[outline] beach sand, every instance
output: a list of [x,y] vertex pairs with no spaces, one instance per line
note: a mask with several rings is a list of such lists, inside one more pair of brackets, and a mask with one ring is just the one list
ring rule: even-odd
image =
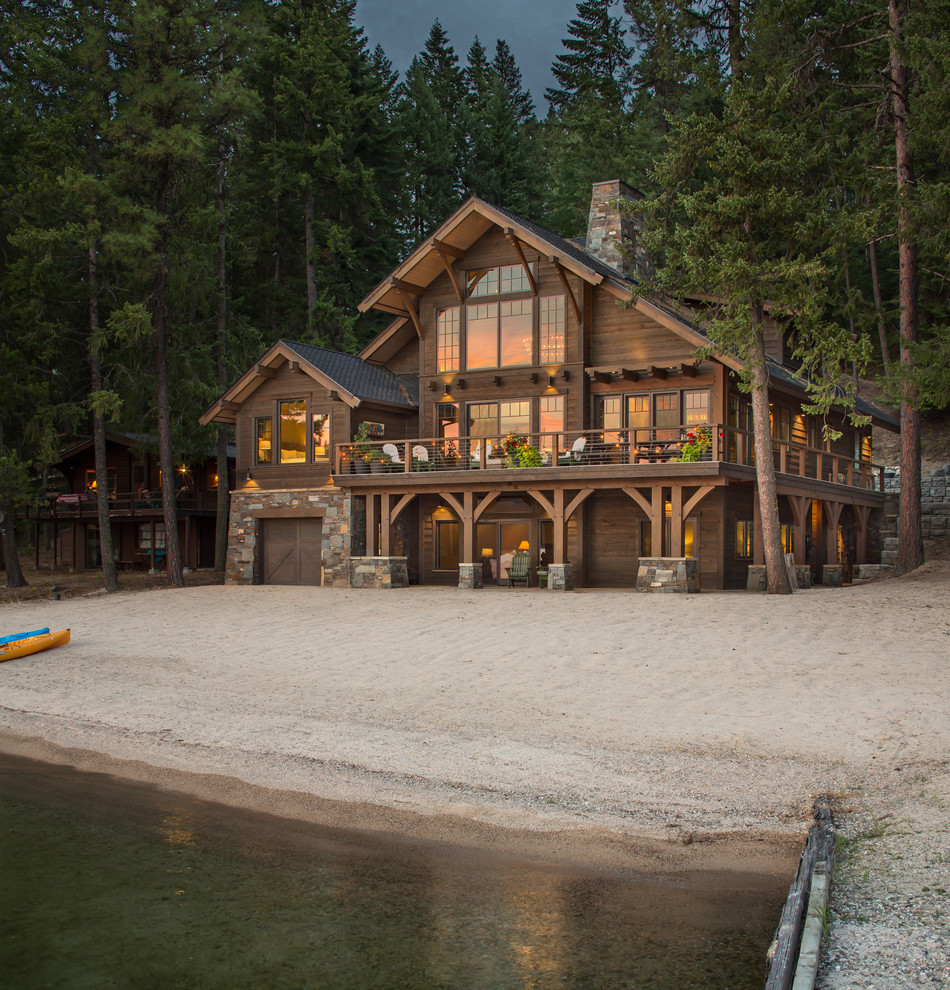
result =
[[819,985],[828,988],[950,986],[949,944],[938,889],[950,889],[947,812],[950,803],[950,564],[929,564],[911,576],[842,589],[812,589],[784,598],[739,592],[666,597],[605,590],[562,594],[534,589],[451,589],[359,590],[213,586],[0,606],[0,632],[44,626],[73,629],[68,647],[0,665],[0,750],[147,781],[230,804],[333,825],[376,829],[574,863],[624,865],[655,872],[713,869],[794,870],[815,796],[831,794],[845,838],[832,907],[832,937]]

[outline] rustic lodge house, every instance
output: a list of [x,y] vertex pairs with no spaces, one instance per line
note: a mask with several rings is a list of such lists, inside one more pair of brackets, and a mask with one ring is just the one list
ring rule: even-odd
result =
[[[160,490],[161,474],[157,457],[148,450],[150,438],[141,435],[109,432],[106,436],[106,459],[109,490],[109,510],[116,563],[121,570],[156,569],[165,565],[166,537]],[[46,497],[26,514],[39,532],[40,526],[50,529],[54,564],[81,569],[101,567],[94,442],[91,438],[81,439],[62,452],[53,469],[59,480],[48,488]],[[180,548],[183,566],[192,570],[214,565],[218,478],[217,459],[212,455],[193,463],[180,463],[176,469],[175,486]],[[233,453],[229,452],[229,472],[233,475]],[[37,538],[33,541],[37,555],[41,541]]]
[[[709,343],[701,327],[702,298],[691,311],[637,291],[648,261],[637,245],[637,223],[619,204],[638,195],[618,181],[595,184],[586,240],[574,242],[473,196],[365,298],[360,307],[390,313],[393,321],[356,357],[281,339],[201,417],[236,426],[236,485],[231,498],[228,573],[229,582],[391,587],[413,582],[471,587],[520,581],[549,588],[634,587],[647,573],[649,586],[688,590],[746,587],[750,566],[763,562],[748,396],[737,387],[738,362],[725,355],[697,360],[695,354]],[[854,428],[840,413],[840,440],[823,442],[820,421],[801,412],[805,391],[789,364],[782,324],[772,318],[767,331],[773,442],[784,549],[820,581],[825,566],[879,561],[877,530],[884,501],[882,471],[872,463],[870,427]],[[895,429],[892,418],[859,400],[876,425]]]

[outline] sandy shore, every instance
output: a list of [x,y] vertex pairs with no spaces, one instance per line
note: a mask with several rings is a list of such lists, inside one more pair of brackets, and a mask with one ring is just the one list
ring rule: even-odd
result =
[[641,597],[627,592],[548,593],[524,589],[366,591],[209,587],[0,606],[0,632],[46,625],[73,629],[70,646],[31,659],[0,664],[0,749],[151,781],[223,801],[332,824],[375,828],[532,853],[565,861],[623,863],[635,854],[658,869],[741,868],[768,870],[795,861],[816,794],[836,797],[842,831],[849,840],[833,901],[832,937],[822,987],[947,987],[949,945],[939,890],[950,889],[947,812],[950,801],[950,567],[929,564],[913,576],[847,589],[813,589],[782,600],[743,593]]

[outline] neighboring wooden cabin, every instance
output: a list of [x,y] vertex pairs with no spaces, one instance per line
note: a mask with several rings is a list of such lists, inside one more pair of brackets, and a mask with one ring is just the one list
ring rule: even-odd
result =
[[[147,451],[148,438],[139,435],[107,433],[106,457],[115,558],[121,570],[164,565],[166,538],[160,491],[161,475],[157,456]],[[93,439],[84,440],[66,449],[55,467],[63,477],[62,485],[48,493],[45,504],[29,515],[37,525],[53,526],[53,548],[55,564],[81,569],[101,567]],[[175,485],[182,564],[190,569],[213,566],[218,480],[216,457],[212,456],[193,464],[182,463],[176,468]],[[234,450],[229,451],[229,488],[234,486]]]
[[[391,313],[394,322],[355,358],[281,341],[202,417],[237,424],[239,486],[232,498],[229,580],[348,584],[402,583],[408,578],[435,584],[503,583],[512,554],[525,550],[550,587],[635,585],[640,558],[691,558],[701,588],[745,587],[749,565],[763,560],[748,399],[737,387],[738,362],[728,358],[696,360],[694,354],[709,343],[698,320],[708,300],[697,297],[695,310],[680,310],[666,300],[637,294],[647,260],[637,245],[637,224],[618,204],[637,195],[620,182],[595,184],[586,248],[505,210],[472,197],[365,299],[360,308]],[[881,474],[871,463],[870,428],[855,430],[839,414],[840,441],[822,442],[820,423],[800,411],[805,392],[787,365],[781,324],[773,319],[768,331],[774,445],[783,536],[788,551],[820,577],[822,563],[862,563],[876,559],[873,524],[883,505]],[[390,459],[373,474],[358,472],[362,454],[389,442]],[[360,423],[374,423],[371,442],[352,444]],[[863,403],[878,425],[895,428],[893,420]],[[534,451],[522,458],[513,448],[524,443]]]

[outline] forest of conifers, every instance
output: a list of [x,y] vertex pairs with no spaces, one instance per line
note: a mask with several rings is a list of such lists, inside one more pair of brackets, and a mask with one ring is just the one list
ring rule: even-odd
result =
[[0,0],[0,388],[0,507],[8,512],[37,492],[42,471],[70,439],[98,427],[158,437],[177,458],[214,449],[215,435],[198,427],[198,414],[279,337],[355,352],[381,327],[355,305],[406,253],[472,193],[570,236],[583,235],[592,181],[619,178],[643,192],[659,289],[716,292],[736,301],[718,327],[721,345],[741,349],[742,323],[763,299],[796,315],[803,360],[814,369],[885,375],[908,411],[947,403],[950,185],[950,28],[944,3],[905,0],[586,0],[566,27],[542,108],[525,89],[511,50],[490,28],[462,54],[436,21],[405,74],[395,72],[382,47],[370,50],[355,20],[355,0]]

